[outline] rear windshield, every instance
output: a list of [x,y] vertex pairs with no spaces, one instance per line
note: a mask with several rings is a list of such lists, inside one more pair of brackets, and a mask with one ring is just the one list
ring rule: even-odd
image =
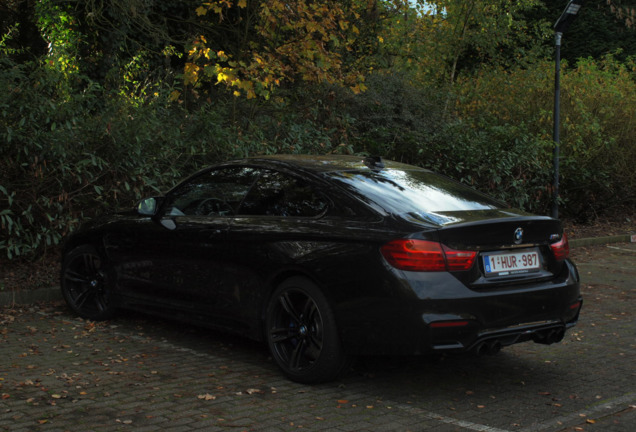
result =
[[446,177],[434,173],[426,170],[408,170],[387,168],[377,172],[371,171],[342,171],[329,173],[333,180],[366,201],[378,205],[388,213],[417,216],[421,216],[430,221],[430,215],[446,212],[484,210],[506,208],[505,204]]

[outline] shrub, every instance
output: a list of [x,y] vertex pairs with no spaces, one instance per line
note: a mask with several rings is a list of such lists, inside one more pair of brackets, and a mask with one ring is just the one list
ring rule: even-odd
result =
[[[564,215],[585,219],[615,207],[624,205],[633,206],[636,201],[636,175],[632,167],[636,161],[636,147],[633,142],[636,131],[632,116],[636,105],[636,76],[633,62],[621,63],[610,56],[601,61],[581,60],[574,69],[563,63],[561,80],[560,189],[561,207]],[[536,160],[528,160],[527,172],[534,183],[544,180],[541,197],[551,188],[551,178],[545,172],[552,169],[552,145],[554,83],[553,64],[547,61],[538,63],[528,68],[505,71],[496,69],[486,70],[459,83],[457,101],[455,108],[457,115],[477,130],[496,137],[498,128],[506,128],[515,135],[510,136],[528,144],[527,150]],[[546,201],[530,202],[527,208],[542,213],[547,213]]]
[[0,144],[4,156],[0,164],[0,249],[10,257],[32,257],[59,243],[62,237],[71,231],[83,220],[98,213],[131,206],[134,201],[146,194],[153,194],[174,184],[183,174],[213,160],[225,158],[229,151],[229,140],[219,120],[219,110],[204,109],[189,115],[176,105],[168,105],[160,98],[149,104],[131,104],[128,99],[105,91],[94,83],[78,77],[72,86],[55,70],[35,64],[18,65],[5,61],[0,76]]

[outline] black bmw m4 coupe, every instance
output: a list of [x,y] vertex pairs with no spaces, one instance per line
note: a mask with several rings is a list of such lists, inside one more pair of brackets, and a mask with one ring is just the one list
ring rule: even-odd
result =
[[60,284],[64,298],[74,312],[89,320],[111,319],[118,309],[131,309],[231,331],[265,342],[283,373],[295,382],[312,383],[332,380],[348,370],[352,358],[362,355],[447,353],[494,353],[508,345],[528,341],[549,344],[561,341],[567,329],[576,324],[582,304],[577,269],[568,258],[569,246],[559,220],[527,214],[430,170],[373,157],[280,155],[251,158],[219,164],[195,173],[162,196],[143,199],[134,210],[91,221],[65,240]]

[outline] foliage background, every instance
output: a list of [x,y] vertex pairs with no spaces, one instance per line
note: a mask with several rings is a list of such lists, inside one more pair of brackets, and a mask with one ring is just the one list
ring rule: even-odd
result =
[[[0,216],[0,252],[11,258],[36,258],[52,248],[85,219],[101,212],[128,208],[143,196],[158,194],[195,169],[215,161],[271,153],[325,153],[374,154],[434,169],[532,212],[547,214],[552,194],[552,127],[554,80],[552,25],[567,1],[513,0],[438,1],[368,0],[325,1],[187,0],[164,2],[157,0],[100,1],[92,0],[6,0],[0,4]],[[636,201],[636,115],[636,8],[626,0],[589,0],[564,38],[561,83],[561,216],[583,220],[618,211],[633,212]]]

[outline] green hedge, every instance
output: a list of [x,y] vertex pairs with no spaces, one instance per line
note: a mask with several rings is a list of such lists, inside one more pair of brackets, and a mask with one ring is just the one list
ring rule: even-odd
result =
[[82,220],[101,212],[129,206],[142,196],[169,187],[185,173],[207,162],[225,158],[230,152],[231,139],[221,124],[222,111],[209,109],[187,114],[177,106],[159,102],[145,105],[134,105],[120,96],[108,92],[91,82],[76,77],[71,89],[62,75],[55,71],[38,65],[19,65],[4,63],[0,76],[0,143],[3,157],[0,161],[0,249],[10,258],[18,256],[31,257],[56,244]]
[[[562,214],[584,220],[621,208],[633,208],[636,203],[636,124],[633,119],[636,108],[636,64],[633,59],[621,63],[610,55],[600,61],[581,59],[574,68],[563,63],[561,75],[560,191]],[[538,179],[549,179],[544,170],[552,168],[552,148],[554,81],[554,64],[546,60],[524,69],[507,70],[484,70],[479,75],[465,79],[459,84],[456,114],[474,130],[481,131],[497,139],[496,131],[501,128],[509,130],[508,139],[520,138],[523,149],[518,149],[517,154],[521,165],[527,163],[525,179],[532,193],[528,207],[533,211],[547,213],[545,197],[550,190],[548,182],[544,188],[535,188]],[[531,158],[523,157],[526,152]],[[512,176],[512,181],[520,177]],[[535,156],[540,163],[533,161]]]
[[[451,89],[425,88],[410,83],[407,75],[377,74],[367,79],[368,91],[358,96],[332,86],[305,88],[300,84],[270,101],[249,101],[223,96],[189,103],[170,100],[172,89],[152,82],[152,90],[138,92],[134,99],[116,90],[107,90],[81,76],[70,76],[38,63],[19,64],[0,59],[0,225],[0,252],[11,258],[32,258],[55,246],[85,219],[103,212],[132,207],[137,199],[165,190],[192,171],[215,161],[268,153],[348,153],[371,154],[432,168],[526,210],[547,215],[551,198],[552,167],[551,114],[553,76],[549,62],[513,71],[489,70],[464,80]],[[633,116],[636,98],[633,63],[621,64],[608,57],[603,63],[583,61],[575,68],[564,67],[561,202],[561,215],[586,217],[624,205],[634,207],[636,149]]]

